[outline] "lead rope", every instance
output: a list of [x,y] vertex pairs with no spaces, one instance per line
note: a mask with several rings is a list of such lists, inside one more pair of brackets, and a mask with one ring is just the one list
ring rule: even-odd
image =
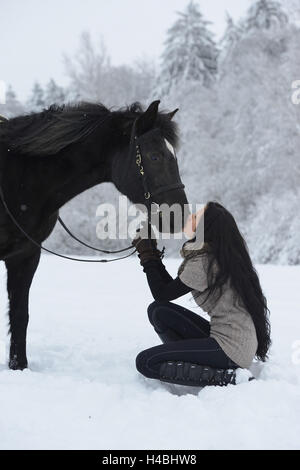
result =
[[61,225],[66,232],[75,240],[84,246],[95,251],[97,251],[106,254],[115,254],[120,253],[133,249],[133,246],[132,245],[122,249],[114,251],[103,250],[92,246],[83,241],[76,237],[66,225],[60,217],[58,217],[58,220]]
[[80,262],[93,263],[105,263],[112,262],[124,259],[129,257],[133,255],[137,251],[136,249],[128,255],[122,257],[111,259],[100,259],[95,260],[75,258],[55,252],[43,246],[34,240],[21,226],[15,218],[9,209],[5,201],[3,191],[0,185],[0,197],[4,207],[7,213],[15,225],[28,240],[40,249],[44,251],[64,259]]

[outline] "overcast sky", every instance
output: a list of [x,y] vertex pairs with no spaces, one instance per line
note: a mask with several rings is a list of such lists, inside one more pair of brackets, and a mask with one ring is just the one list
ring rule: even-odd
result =
[[[63,53],[70,55],[75,54],[81,32],[85,30],[90,32],[95,43],[102,35],[113,64],[129,63],[140,57],[158,58],[161,53],[166,31],[176,17],[176,11],[182,11],[190,0],[22,0],[0,0],[1,21],[0,26],[0,79],[12,85],[20,100],[27,98],[34,81],[39,80],[43,86],[52,77],[61,85],[67,84],[62,57]],[[235,19],[244,14],[251,0],[198,0],[205,18],[213,22],[212,29],[218,38],[222,33],[225,25],[225,13],[226,9]]]

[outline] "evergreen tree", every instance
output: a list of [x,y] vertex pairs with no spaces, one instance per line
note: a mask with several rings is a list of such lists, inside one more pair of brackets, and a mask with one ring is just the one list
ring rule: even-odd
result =
[[223,36],[220,41],[220,47],[222,51],[222,55],[226,55],[235,45],[241,38],[243,33],[243,28],[241,24],[236,24],[233,19],[229,14],[230,13],[226,12],[226,20],[227,24],[225,32]]
[[55,80],[51,78],[46,87],[45,96],[45,102],[47,106],[48,106],[55,103],[58,104],[62,104],[65,100],[65,93],[63,88],[56,84]]
[[191,0],[184,12],[177,12],[179,17],[167,33],[167,38],[165,42],[165,49],[162,55],[162,62],[161,71],[159,79],[159,87],[162,93],[167,93],[181,81],[194,81],[206,85],[210,84],[217,72],[217,59],[218,51],[212,34],[208,28],[209,22],[204,19],[197,5]]
[[283,26],[288,22],[288,18],[286,14],[282,8],[280,3],[274,0],[255,0],[255,3],[249,8],[245,22],[245,26],[246,30],[259,29],[269,29],[276,25]]
[[11,103],[9,104],[13,104],[17,102],[16,94],[13,89],[11,85],[10,84],[6,92],[6,104]]
[[17,98],[16,94],[13,89],[11,85],[9,85],[6,91],[5,96],[5,102],[4,104],[0,104],[0,114],[1,114],[7,118],[10,118],[15,116],[24,112],[24,109],[22,105]]
[[35,82],[32,91],[31,95],[28,101],[28,107],[33,111],[40,111],[45,105],[44,91],[39,82]]

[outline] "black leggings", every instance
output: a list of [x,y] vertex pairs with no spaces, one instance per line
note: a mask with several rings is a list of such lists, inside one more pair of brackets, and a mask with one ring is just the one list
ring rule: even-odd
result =
[[239,367],[229,358],[218,344],[216,340],[210,337],[210,323],[200,316],[185,308],[170,302],[162,302],[154,301],[148,308],[148,314],[150,322],[161,339],[164,344],[147,349],[138,354],[136,361],[136,366],[138,371],[145,376],[149,378],[159,379],[159,370],[162,362],[171,361],[179,361],[190,362],[215,368],[228,369],[235,369]]

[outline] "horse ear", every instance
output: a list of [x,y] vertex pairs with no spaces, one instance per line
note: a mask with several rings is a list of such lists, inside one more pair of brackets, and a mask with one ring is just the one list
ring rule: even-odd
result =
[[137,120],[136,126],[138,134],[139,135],[141,135],[149,130],[153,127],[157,117],[158,109],[161,100],[157,100],[152,102],[148,108]]
[[171,120],[172,120],[174,116],[179,110],[179,108],[176,108],[175,110],[169,113],[167,113],[167,117]]

